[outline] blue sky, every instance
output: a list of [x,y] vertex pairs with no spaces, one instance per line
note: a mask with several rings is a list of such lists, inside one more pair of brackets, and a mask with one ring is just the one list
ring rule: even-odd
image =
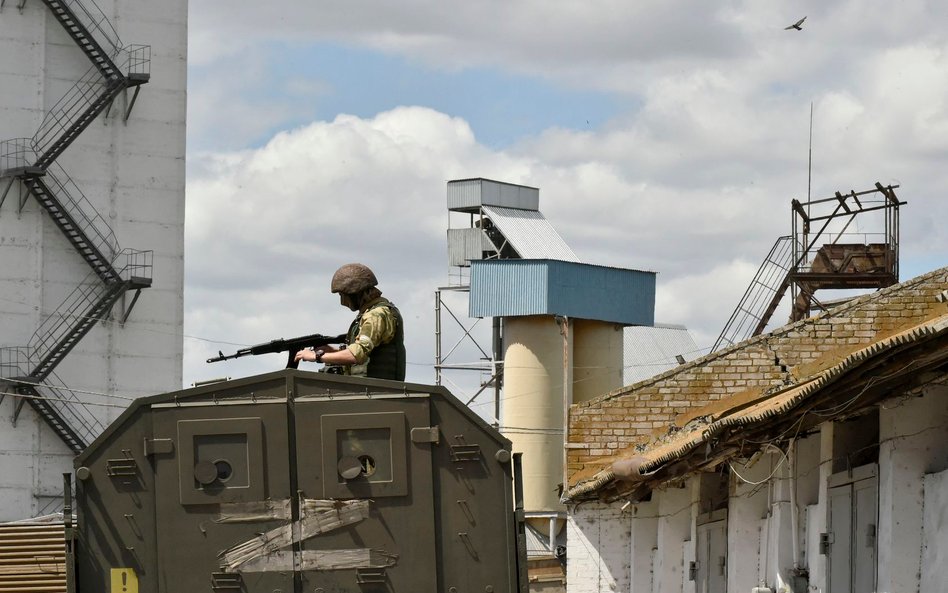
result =
[[[521,138],[535,136],[550,128],[594,129],[619,113],[633,109],[636,99],[617,97],[607,92],[569,88],[538,77],[506,72],[497,68],[467,67],[457,70],[432,69],[405,57],[368,49],[331,43],[291,44],[273,40],[258,48],[270,67],[266,78],[248,90],[244,98],[262,104],[295,95],[306,97],[307,106],[274,123],[249,140],[247,147],[259,148],[277,132],[307,124],[315,120],[331,120],[341,113],[367,118],[401,105],[425,106],[447,114],[463,117],[475,131],[480,143],[494,149],[506,148]],[[193,85],[213,73],[214,66],[195,66],[188,72]],[[191,136],[192,148],[198,151],[213,147],[214,137]],[[314,81],[318,91],[296,89],[299,84]]]

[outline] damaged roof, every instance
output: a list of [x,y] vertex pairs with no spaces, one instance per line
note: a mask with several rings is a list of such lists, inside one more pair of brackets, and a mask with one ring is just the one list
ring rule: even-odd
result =
[[[847,353],[840,353],[839,349],[829,350],[819,359],[800,367],[795,379],[788,384],[747,389],[678,416],[647,439],[602,458],[573,474],[563,500],[569,502],[592,500],[642,499],[653,489],[696,472],[710,469],[729,459],[750,456],[765,443],[787,441],[826,421],[854,415],[895,394],[905,393],[944,376],[948,368],[948,308],[942,305],[924,320],[907,318],[902,328],[877,335],[866,344],[852,346]],[[937,298],[943,304],[948,298],[948,291],[942,291]],[[693,363],[700,366],[714,359],[710,356]],[[622,395],[635,395],[636,386]],[[666,375],[666,380],[674,384],[674,375]]]

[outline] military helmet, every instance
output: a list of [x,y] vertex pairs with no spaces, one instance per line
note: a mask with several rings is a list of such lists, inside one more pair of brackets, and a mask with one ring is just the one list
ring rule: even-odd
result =
[[376,286],[378,283],[377,279],[372,270],[363,264],[355,263],[342,265],[334,274],[331,283],[331,289],[332,293],[356,294],[368,288]]

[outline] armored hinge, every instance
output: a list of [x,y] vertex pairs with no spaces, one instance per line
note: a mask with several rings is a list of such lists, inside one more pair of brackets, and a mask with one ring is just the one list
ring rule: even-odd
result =
[[172,439],[168,438],[144,438],[144,452],[145,456],[148,456],[156,454],[169,454],[174,452],[174,443]]
[[416,427],[411,429],[411,441],[415,443],[431,443],[438,444],[440,440],[439,426],[435,425],[430,427]]

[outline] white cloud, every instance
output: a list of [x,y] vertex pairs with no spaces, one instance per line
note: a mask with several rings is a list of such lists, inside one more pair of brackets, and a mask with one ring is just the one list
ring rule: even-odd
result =
[[[376,268],[384,291],[400,305],[407,319],[412,378],[429,383],[433,377],[433,290],[447,282],[445,181],[455,178],[481,176],[541,187],[541,209],[581,258],[593,263],[659,271],[657,319],[692,326],[700,346],[711,345],[773,240],[790,231],[790,199],[806,197],[809,105],[814,102],[813,198],[872,187],[873,182],[901,183],[903,269],[948,264],[948,202],[941,197],[948,184],[948,48],[938,24],[946,22],[943,5],[918,0],[902,3],[897,11],[885,2],[804,3],[790,12],[760,3],[732,3],[719,9],[674,3],[461,3],[405,3],[287,4],[283,10],[242,2],[217,15],[218,35],[245,45],[276,37],[334,39],[383,49],[447,67],[493,64],[579,86],[635,93],[635,107],[596,130],[549,129],[499,152],[483,146],[465,119],[421,107],[399,107],[367,119],[346,115],[281,132],[260,148],[189,157],[187,334],[247,344],[293,334],[343,332],[351,315],[328,293],[329,276],[339,264],[358,259]],[[214,91],[219,109],[205,95],[192,115],[201,127],[252,112],[239,96],[224,104],[225,89]],[[192,3],[192,26],[199,29],[198,60],[219,60],[222,51],[205,31],[219,2]],[[197,363],[219,347],[190,339],[185,374],[192,381],[220,372]],[[280,364],[274,361],[229,363],[232,376]],[[269,128],[271,121],[240,121],[234,138]],[[274,105],[276,119],[303,109],[291,99]],[[804,14],[810,15],[802,33],[781,29]],[[301,94],[326,92],[318,85]]]

